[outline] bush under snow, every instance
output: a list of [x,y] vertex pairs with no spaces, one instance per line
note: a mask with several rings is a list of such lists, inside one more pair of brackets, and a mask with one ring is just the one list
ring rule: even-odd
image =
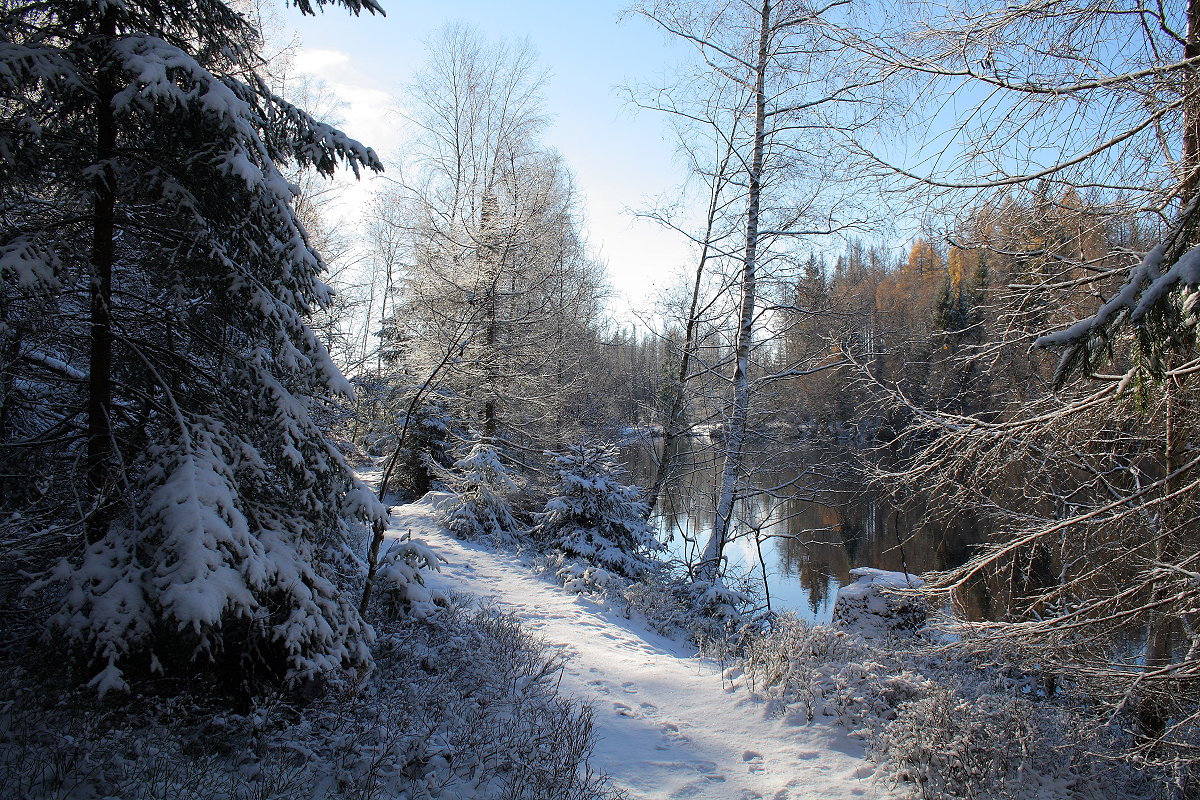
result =
[[235,714],[199,696],[121,698],[98,707],[89,692],[29,692],[42,678],[15,670],[0,689],[0,782],[5,796],[30,800],[80,800],[109,797],[125,800],[418,800],[600,800],[616,796],[587,765],[592,740],[590,708],[557,694],[561,657],[524,632],[515,619],[490,610],[469,608],[451,598],[447,607],[417,623],[408,618],[378,622],[374,673],[358,685],[343,684],[315,701],[299,705],[278,697],[262,697],[245,714]]
[[407,537],[403,540],[387,539],[384,545],[385,549],[379,558],[376,580],[379,602],[393,616],[407,616],[417,619],[425,619],[436,613],[447,601],[442,594],[426,585],[424,578],[425,570],[440,570],[439,563],[444,560],[422,542]]
[[[379,508],[370,493],[324,443],[308,444],[328,461],[310,468],[326,472],[315,483],[306,502],[315,506],[288,516],[270,514],[281,504],[276,488],[256,485],[267,480],[267,469],[255,451],[214,419],[183,429],[177,444],[147,448],[142,480],[135,490],[138,520],[114,523],[102,539],[86,546],[81,558],[62,559],[46,581],[33,585],[31,593],[54,583],[65,586],[61,609],[50,621],[57,640],[79,655],[93,687],[102,695],[111,690],[128,691],[130,674],[142,678],[163,674],[188,675],[197,661],[207,663],[225,690],[255,692],[259,686],[281,682],[302,684],[349,669],[369,669],[371,632],[359,616],[342,576],[358,574],[357,566],[344,544],[349,537],[349,523],[340,515],[349,508],[357,517],[371,517]],[[329,527],[318,533],[306,527],[314,519],[323,519]]]
[[849,571],[854,581],[838,590],[832,614],[832,624],[868,638],[911,635],[923,627],[926,621],[926,610],[922,599],[910,592],[924,585],[923,579],[901,572],[896,572],[860,566]]
[[448,528],[461,539],[486,540],[495,543],[511,543],[515,538],[514,533],[520,527],[514,516],[510,499],[518,490],[517,484],[500,459],[495,447],[483,440],[476,440],[465,454],[454,462],[452,468],[436,470],[439,479],[454,499],[442,506]]
[[1077,704],[1065,696],[1049,696],[1035,688],[1036,681],[1011,679],[994,668],[959,655],[952,647],[936,646],[920,636],[906,640],[872,638],[829,626],[812,626],[791,613],[774,616],[770,628],[750,638],[743,651],[742,667],[749,682],[779,713],[803,722],[823,717],[834,719],[854,735],[866,741],[882,772],[924,800],[1003,798],[1049,800],[1075,800],[1079,798],[1168,798],[1164,782],[1121,764],[1118,755],[1129,744],[1119,726],[1105,723],[1097,711]]

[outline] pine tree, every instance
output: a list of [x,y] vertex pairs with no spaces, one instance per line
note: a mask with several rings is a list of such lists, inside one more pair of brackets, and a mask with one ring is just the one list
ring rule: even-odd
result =
[[[369,663],[368,630],[340,585],[351,574],[350,524],[383,513],[309,416],[316,399],[350,389],[304,319],[332,297],[320,276],[326,268],[294,212],[297,189],[284,178],[280,167],[382,169],[373,152],[272,93],[255,71],[261,37],[253,24],[220,0],[128,0],[121,2],[51,0],[43,3],[5,3],[0,10],[0,461],[8,481],[0,495],[0,515],[10,521],[3,534],[17,563],[34,566],[65,550],[50,583],[65,588],[54,624],[102,693],[150,672],[187,677],[199,670],[232,679],[301,682]],[[382,10],[371,0],[338,0],[352,12]],[[303,13],[315,11],[309,0],[294,0]]]

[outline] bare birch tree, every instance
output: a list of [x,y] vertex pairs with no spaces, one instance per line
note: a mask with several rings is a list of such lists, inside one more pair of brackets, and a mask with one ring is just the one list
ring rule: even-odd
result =
[[848,224],[844,215],[847,200],[838,185],[840,177],[824,163],[819,131],[835,114],[818,121],[818,112],[852,95],[860,86],[840,81],[827,67],[836,55],[818,32],[823,16],[842,2],[816,7],[792,0],[755,2],[661,2],[637,10],[669,33],[693,45],[702,64],[700,76],[657,99],[656,107],[707,128],[729,151],[731,167],[721,178],[739,189],[719,205],[727,214],[735,197],[739,206],[735,216],[741,239],[739,252],[723,254],[735,264],[737,301],[736,330],[728,365],[732,398],[724,433],[724,457],[714,522],[696,574],[702,581],[713,581],[719,575],[741,481],[745,479],[745,450],[753,394],[775,376],[755,374],[756,339],[762,327],[761,281],[790,266],[787,257],[798,239],[830,234]]

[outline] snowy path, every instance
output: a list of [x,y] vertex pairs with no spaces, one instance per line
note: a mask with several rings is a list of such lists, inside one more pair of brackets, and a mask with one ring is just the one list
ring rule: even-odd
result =
[[533,573],[517,558],[453,538],[443,530],[428,500],[396,509],[392,535],[410,531],[448,560],[432,585],[494,599],[498,606],[519,616],[531,630],[568,656],[562,689],[594,704],[597,739],[592,765],[610,774],[616,784],[636,799],[695,798],[718,800],[832,800],[889,797],[886,787],[872,779],[872,766],[864,760],[862,745],[829,724],[803,724],[767,716],[764,706],[736,683],[723,682],[715,664],[688,656],[688,647],[658,635],[584,597],[573,595]]

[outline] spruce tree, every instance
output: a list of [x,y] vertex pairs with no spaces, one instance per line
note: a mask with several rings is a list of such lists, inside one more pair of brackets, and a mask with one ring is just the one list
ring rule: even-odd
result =
[[646,509],[638,487],[624,484],[619,480],[618,453],[615,445],[584,443],[566,447],[554,460],[559,483],[556,495],[549,499],[532,533],[570,558],[578,558],[629,578],[638,578],[653,568],[652,554],[664,549],[647,520]]
[[[349,539],[352,523],[384,513],[309,417],[314,399],[351,390],[304,320],[332,296],[321,278],[325,265],[293,212],[298,189],[280,173],[284,166],[381,170],[375,153],[275,95],[257,73],[260,33],[250,21],[220,0],[50,0],[0,3],[0,474],[0,531],[11,568],[39,568],[52,556],[61,557],[48,585],[60,589],[53,629],[85,666],[93,686],[104,692],[143,674],[239,676],[238,680],[304,682],[369,663],[369,631],[340,585],[355,573]],[[372,0],[338,0],[353,13],[382,11]],[[302,12],[314,13],[310,0],[294,0]]]

